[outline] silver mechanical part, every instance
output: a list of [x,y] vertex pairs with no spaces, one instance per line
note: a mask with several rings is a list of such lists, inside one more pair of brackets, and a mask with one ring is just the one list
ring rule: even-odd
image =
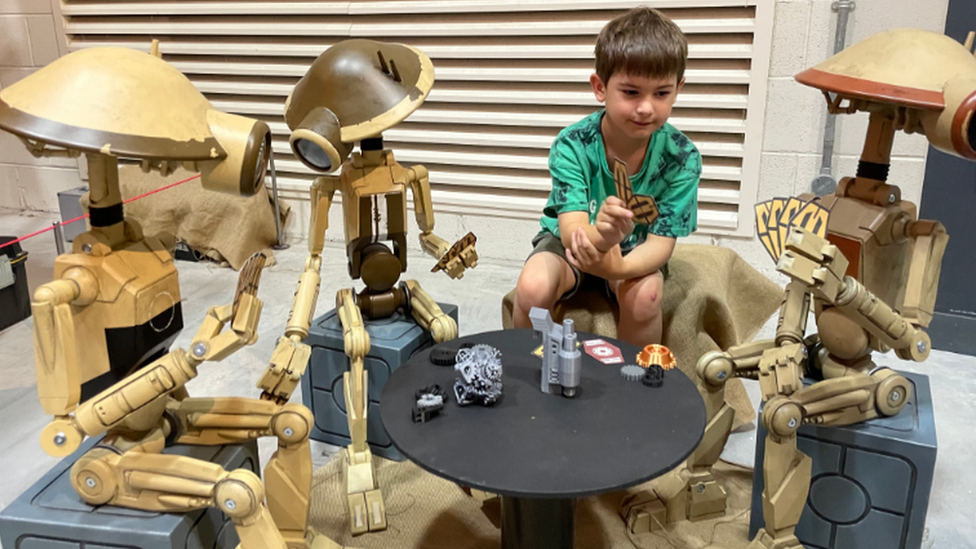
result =
[[501,354],[499,350],[483,343],[469,348],[462,348],[457,352],[455,365],[456,379],[454,385],[454,393],[459,405],[465,405],[473,403],[488,405],[494,404],[502,395],[502,384],[501,380],[502,372]]
[[94,478],[91,477],[87,477],[85,481],[86,485],[90,488],[95,488],[97,484]]
[[66,436],[64,432],[59,432],[54,436],[53,441],[56,446],[63,446],[66,442]]
[[92,251],[92,245],[87,243],[82,246],[82,251],[87,254],[90,254]]
[[294,433],[293,429],[289,427],[286,427],[283,432],[283,434],[287,437],[291,437]]
[[919,353],[925,353],[927,348],[926,343],[923,341],[918,341],[917,344],[917,348]]
[[629,381],[640,381],[644,375],[645,371],[642,367],[634,365],[627,365],[620,368],[620,376]]
[[723,372],[719,372],[717,376],[719,380],[724,380],[726,377],[726,372],[722,371]]
[[441,406],[444,404],[444,400],[441,395],[431,394],[423,394],[417,401],[416,403],[419,408],[425,409],[431,407]]
[[791,418],[789,421],[788,425],[791,429],[797,426],[797,421],[795,418]]
[[225,499],[225,507],[230,510],[234,510],[236,507],[236,503],[235,501],[231,499],[227,499],[226,501]]

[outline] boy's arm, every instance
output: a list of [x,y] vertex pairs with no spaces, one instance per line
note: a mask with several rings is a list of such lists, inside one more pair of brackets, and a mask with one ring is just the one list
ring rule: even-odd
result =
[[636,278],[648,275],[661,269],[669,260],[673,252],[676,242],[675,238],[660,236],[648,233],[647,240],[636,247],[622,259],[622,267],[619,278],[624,279]]
[[567,250],[571,248],[574,233],[580,228],[582,229],[593,246],[601,253],[605,253],[614,245],[605,240],[598,230],[596,226],[589,223],[589,213],[586,211],[572,211],[562,213],[558,215],[558,221],[561,241]]
[[583,230],[578,230],[571,235],[571,246],[567,248],[567,259],[574,266],[584,272],[610,280],[623,280],[643,277],[660,270],[672,255],[677,239],[649,234],[646,241],[635,248],[623,258],[618,244],[605,253],[598,252]]
[[590,222],[589,210],[590,206],[589,185],[582,163],[585,159],[585,155],[571,139],[561,133],[554,141],[550,151],[549,166],[553,187],[544,212],[546,216],[557,219],[560,237],[563,244],[567,249],[571,246],[572,234],[581,226],[591,240],[603,253],[618,242],[608,242]]

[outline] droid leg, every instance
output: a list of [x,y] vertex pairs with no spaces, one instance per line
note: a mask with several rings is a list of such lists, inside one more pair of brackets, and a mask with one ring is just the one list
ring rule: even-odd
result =
[[801,389],[790,396],[775,396],[766,403],[761,420],[768,431],[763,470],[765,485],[762,496],[765,527],[758,532],[749,548],[754,549],[802,549],[794,533],[795,527],[799,520],[809,491],[812,460],[796,449],[796,432],[803,422],[831,426],[849,425],[884,415],[895,415],[905,406],[910,386],[904,377],[886,368],[880,368],[869,374],[859,374],[826,380]]
[[177,442],[192,444],[222,444],[245,441],[263,436],[275,436],[278,440],[278,450],[273,454],[264,471],[268,513],[282,538],[290,549],[303,549],[311,547],[330,548],[339,546],[308,529],[308,519],[312,469],[309,435],[314,419],[309,409],[297,404],[278,405],[272,401],[229,397],[225,398],[191,398],[171,404],[170,413],[178,422]]
[[457,325],[453,319],[444,313],[433,299],[419,285],[416,280],[407,280],[406,283],[410,296],[411,314],[420,325],[430,332],[437,344],[457,338],[458,333]]
[[350,289],[344,289],[337,294],[337,306],[343,330],[345,351],[350,359],[351,369],[344,374],[344,394],[351,444],[347,447],[344,471],[346,478],[351,533],[355,535],[371,531],[385,530],[387,526],[384,501],[376,480],[372,457],[367,441],[368,377],[363,361],[370,348],[369,337],[364,326],[361,312]]
[[765,351],[775,347],[774,340],[765,340],[731,348],[728,352],[713,352],[702,356],[697,365],[697,372],[703,381],[706,410],[706,426],[702,441],[683,466],[676,469],[656,483],[653,490],[641,490],[624,500],[620,512],[632,533],[640,533],[662,529],[668,524],[684,520],[698,521],[723,516],[726,508],[726,491],[714,480],[712,468],[725,446],[732,427],[735,412],[724,400],[725,383],[732,377],[757,378],[760,359]]
[[154,454],[131,451],[120,454],[111,449],[100,446],[94,448],[81,457],[70,470],[72,484],[83,499],[91,505],[108,504],[150,511],[179,512],[216,506],[233,521],[240,539],[240,549],[288,549],[264,503],[265,489],[257,475],[247,470],[227,471],[215,464],[182,456]]

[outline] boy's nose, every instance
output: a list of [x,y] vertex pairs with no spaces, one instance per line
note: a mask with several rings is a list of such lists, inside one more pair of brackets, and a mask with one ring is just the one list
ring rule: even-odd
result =
[[651,100],[648,98],[640,101],[637,106],[637,114],[641,116],[650,116],[653,112],[653,106]]

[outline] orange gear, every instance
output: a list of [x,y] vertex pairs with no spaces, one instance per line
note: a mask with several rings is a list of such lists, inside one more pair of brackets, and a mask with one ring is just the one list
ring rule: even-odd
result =
[[638,364],[642,367],[647,368],[654,364],[660,365],[663,369],[668,370],[673,369],[676,365],[676,361],[672,352],[665,346],[656,344],[652,344],[644,347],[642,351],[638,353],[636,359]]

